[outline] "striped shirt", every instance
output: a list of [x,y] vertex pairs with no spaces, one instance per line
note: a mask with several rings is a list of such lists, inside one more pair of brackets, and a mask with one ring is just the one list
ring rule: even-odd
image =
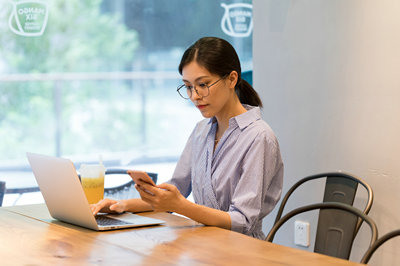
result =
[[178,162],[170,183],[176,186],[186,198],[192,191],[195,203],[227,212],[231,218],[231,230],[262,239],[266,238],[262,231],[262,220],[276,205],[281,195],[283,178],[283,165],[277,140],[272,130],[261,117],[260,108],[244,105],[248,111],[230,119],[228,128],[223,135],[214,151],[215,136],[217,129],[217,122],[215,117],[202,120],[197,124],[190,137]]

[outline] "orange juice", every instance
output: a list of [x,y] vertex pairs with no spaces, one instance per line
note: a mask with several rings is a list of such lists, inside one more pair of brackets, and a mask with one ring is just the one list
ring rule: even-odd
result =
[[88,177],[82,177],[81,180],[82,186],[86,196],[89,203],[90,204],[96,203],[102,199],[103,199],[104,191],[104,174],[103,176],[94,178]]
[[100,164],[82,164],[79,170],[81,178],[81,183],[87,199],[90,204],[94,204],[103,199],[104,191],[104,178],[106,169],[102,163],[102,160],[100,160]]

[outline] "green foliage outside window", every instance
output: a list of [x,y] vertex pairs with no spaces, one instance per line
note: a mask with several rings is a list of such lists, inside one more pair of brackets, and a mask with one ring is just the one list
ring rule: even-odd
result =
[[[125,122],[137,125],[138,115],[117,106],[104,110],[103,104],[130,94],[131,84],[124,82],[93,82],[48,81],[14,82],[0,82],[0,159],[22,158],[27,150],[35,150],[50,154],[55,154],[54,140],[57,136],[55,123],[62,121],[63,149],[66,153],[76,151],[69,144],[80,145],[82,151],[91,147],[91,143],[85,143],[87,136],[97,131],[91,136],[96,136],[106,145],[114,140],[104,141],[104,127],[97,124],[101,114],[102,121],[112,127],[116,116],[126,115]],[[54,0],[49,2],[50,9],[47,28],[41,37],[26,37],[17,35],[8,29],[8,21],[12,6],[3,1],[0,13],[0,74],[35,73],[61,73],[125,71],[130,68],[138,43],[137,33],[127,28],[116,15],[100,12],[101,0]],[[79,118],[87,120],[88,127],[81,132],[70,131],[72,124]],[[61,117],[57,117],[57,108],[62,108]],[[57,96],[62,102],[57,102]]]
[[[0,0],[0,166],[9,164],[7,160],[19,159],[26,163],[25,152],[29,151],[62,156],[106,153],[137,153],[141,156],[146,156],[145,151],[157,152],[163,156],[178,156],[194,125],[201,117],[198,111],[176,94],[175,88],[179,84],[177,68],[181,56],[185,48],[201,36],[215,36],[225,38],[233,44],[241,57],[243,70],[251,69],[251,38],[234,38],[223,33],[220,24],[225,11],[221,4],[232,4],[242,1],[232,0],[43,0],[49,4],[49,18],[44,34],[38,37],[22,37],[11,31],[8,24],[12,9],[11,0]],[[143,71],[175,72],[177,79],[162,79],[154,74],[151,79],[125,80],[85,79],[85,75],[100,73],[100,77],[115,72]],[[50,80],[24,81],[23,74],[50,74]],[[16,75],[20,80],[8,81],[1,79],[2,75]],[[79,74],[79,78],[64,79],[69,74]],[[248,4],[252,0],[242,0]]]

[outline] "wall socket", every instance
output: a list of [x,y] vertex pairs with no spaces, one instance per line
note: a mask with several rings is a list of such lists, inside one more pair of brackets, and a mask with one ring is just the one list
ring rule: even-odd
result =
[[310,225],[308,222],[299,221],[295,221],[294,226],[294,243],[297,245],[305,247],[309,247],[310,243],[310,235],[309,231]]

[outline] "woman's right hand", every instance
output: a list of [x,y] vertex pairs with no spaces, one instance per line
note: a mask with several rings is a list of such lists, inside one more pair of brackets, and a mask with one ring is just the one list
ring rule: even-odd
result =
[[112,213],[121,213],[125,211],[126,209],[126,205],[124,201],[122,200],[119,201],[106,198],[99,201],[98,203],[93,204],[89,205],[94,216],[95,215],[99,212]]

